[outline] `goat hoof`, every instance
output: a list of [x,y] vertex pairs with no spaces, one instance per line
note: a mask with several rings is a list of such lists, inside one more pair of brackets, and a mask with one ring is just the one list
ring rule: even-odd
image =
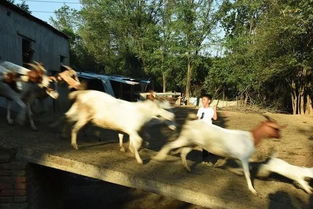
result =
[[78,150],[78,145],[76,144],[72,144],[72,146],[74,149]]
[[137,159],[137,163],[139,164],[143,164],[143,161],[141,159]]
[[257,190],[252,189],[249,190],[255,195],[257,195],[259,194],[255,191]]
[[120,151],[125,152],[126,152],[125,148],[124,147],[120,147]]
[[174,125],[169,125],[168,127],[172,130],[174,130],[172,131],[176,130],[176,126]]

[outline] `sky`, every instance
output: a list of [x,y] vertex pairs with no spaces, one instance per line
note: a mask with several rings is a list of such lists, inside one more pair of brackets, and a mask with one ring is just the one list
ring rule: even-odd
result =
[[[80,10],[81,9],[81,5],[79,1],[80,0],[24,0],[27,5],[28,5],[32,15],[44,21],[49,23],[49,21],[50,17],[51,17],[55,18],[54,11],[60,8],[61,7],[65,4],[74,9]],[[23,1],[21,0],[14,0],[14,4],[20,3]]]

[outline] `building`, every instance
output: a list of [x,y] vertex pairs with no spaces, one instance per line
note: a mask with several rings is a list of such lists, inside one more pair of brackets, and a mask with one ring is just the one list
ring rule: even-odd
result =
[[82,72],[78,72],[78,76],[81,82],[85,84],[87,89],[91,89],[105,92],[117,98],[130,101],[137,101],[140,97],[140,93],[147,91],[148,87],[151,82],[148,80],[136,79],[128,77],[117,75],[108,75],[92,73]]
[[16,6],[6,1],[2,0],[0,2],[0,61],[9,61],[19,65],[22,65],[33,60],[43,63],[48,71],[59,71],[60,63],[69,65],[69,38],[63,33],[59,31],[47,23],[35,17]]

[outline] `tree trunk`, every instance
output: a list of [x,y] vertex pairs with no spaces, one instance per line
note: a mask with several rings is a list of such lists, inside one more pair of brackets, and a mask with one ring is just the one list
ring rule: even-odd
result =
[[291,94],[292,110],[294,115],[297,114],[297,102],[298,104],[297,97],[296,86],[294,81],[291,81]]
[[295,92],[292,92],[291,94],[292,106],[292,110],[294,115],[298,114],[297,113],[297,97]]
[[300,113],[298,114],[304,115],[305,113],[305,108],[304,99],[304,95],[299,95],[300,99],[300,108],[299,106],[300,110]]
[[244,97],[244,106],[246,107],[247,106],[249,97],[247,92],[245,92]]
[[301,86],[299,89],[299,96],[298,94],[299,98],[299,111],[298,113],[302,115],[305,113],[305,108],[304,97],[305,99],[304,94],[304,86]]
[[313,110],[311,97],[308,95],[307,94],[306,101],[306,107],[305,114],[312,115],[313,115]]
[[185,94],[187,102],[187,104],[189,103],[190,93],[191,76],[192,72],[192,68],[190,59],[188,58],[187,72],[186,83],[186,88],[185,92],[186,90]]
[[166,91],[166,73],[164,72],[162,72],[162,76],[163,86],[163,93],[167,92]]

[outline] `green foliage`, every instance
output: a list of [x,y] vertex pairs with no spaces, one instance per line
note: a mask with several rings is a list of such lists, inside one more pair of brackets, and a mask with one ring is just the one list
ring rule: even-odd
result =
[[30,14],[31,14],[31,12],[28,5],[25,1],[26,0],[22,0],[21,3],[16,3],[16,5],[14,0],[4,0],[10,3],[14,4],[26,12]]
[[[235,87],[238,96],[243,95],[251,101],[270,106],[275,103],[276,108],[286,111],[290,111],[290,100],[296,98],[297,108],[296,112],[301,112],[301,102],[305,103],[305,97],[311,85],[312,71],[312,23],[311,25],[313,15],[312,2],[303,0],[297,1],[270,1],[266,0],[258,1],[236,0],[238,1],[224,1],[220,9],[219,14],[220,22],[225,32],[224,45],[226,49],[225,56],[222,61],[215,62],[207,80],[207,82],[210,88],[218,89],[218,85],[231,86]],[[215,77],[220,78],[215,80],[209,76],[214,72]],[[295,94],[294,98],[290,98],[290,94]],[[233,90],[229,96],[233,98]]]
[[164,0],[160,1],[154,0],[149,1],[137,0],[116,1],[102,0],[95,1],[87,0],[83,0],[83,8],[80,13],[82,21],[79,33],[89,53],[96,57],[96,61],[104,64],[106,73],[116,73],[138,77],[150,77],[158,83],[163,83],[163,90],[165,90],[165,85],[171,89],[182,89],[186,80],[186,71],[188,60],[196,70],[200,64],[202,70],[206,65],[198,53],[205,48],[203,43],[208,37],[216,23],[213,20],[212,1],[204,1],[200,0],[194,1],[172,1]]
[[[157,88],[190,92],[197,97],[202,90],[208,92],[217,97],[225,96],[230,99],[240,98],[247,102],[260,104],[286,111],[302,112],[304,103],[309,102],[312,90],[313,40],[313,0],[286,1],[280,0],[276,1],[264,0],[259,1],[241,0],[151,0],[147,1],[141,0],[82,0],[83,9],[79,12],[70,9],[66,5],[56,12],[57,18],[52,21],[55,26],[70,36],[71,42],[72,61],[78,66],[96,66],[106,73],[122,74],[137,77],[148,77],[155,82]],[[209,55],[210,47],[215,37],[215,29],[224,30],[225,36],[217,43],[222,47],[223,55],[219,57],[213,57]]]
[[70,47],[70,59],[71,65],[75,68],[79,70],[92,71],[101,71],[102,67],[101,63],[96,63],[94,56],[90,54],[80,35],[79,36],[79,31],[81,27],[82,21],[81,17],[78,11],[69,7],[68,5],[64,5],[55,12],[56,19],[50,18],[50,21],[53,26],[64,33],[69,37]]

